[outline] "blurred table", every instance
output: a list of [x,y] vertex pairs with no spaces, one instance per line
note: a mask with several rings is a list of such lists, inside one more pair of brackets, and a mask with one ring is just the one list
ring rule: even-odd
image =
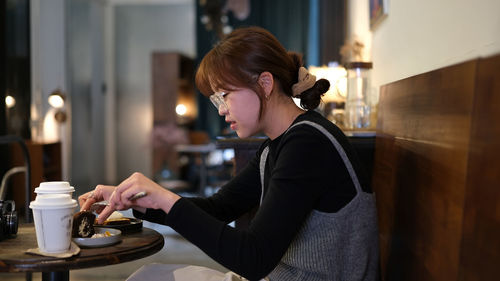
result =
[[128,234],[122,234],[122,241],[116,244],[110,246],[95,248],[82,248],[79,254],[75,256],[67,258],[58,258],[35,255],[24,253],[28,249],[37,247],[35,230],[33,224],[25,224],[19,226],[17,237],[0,241],[0,280],[1,278],[1,272],[42,272],[42,281],[54,280],[69,280],[69,270],[96,267],[121,263],[139,259],[145,257],[149,256],[161,250],[164,244],[164,237],[159,233],[154,230],[147,228],[142,228],[142,231]]
[[193,145],[177,145],[175,148],[178,153],[190,154],[199,155],[201,160],[200,169],[199,197],[205,197],[205,189],[207,185],[207,156],[216,149],[216,145],[212,143],[207,144]]

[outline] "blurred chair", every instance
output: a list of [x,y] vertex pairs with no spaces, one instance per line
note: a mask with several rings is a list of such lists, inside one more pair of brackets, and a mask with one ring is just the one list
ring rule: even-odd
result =
[[26,224],[31,222],[31,213],[29,207],[31,200],[31,169],[30,158],[28,150],[26,145],[24,141],[21,137],[12,135],[8,135],[4,136],[0,136],[0,144],[5,144],[18,143],[20,146],[23,153],[25,167],[16,167],[11,169],[3,176],[2,181],[2,185],[0,189],[0,199],[4,199],[3,198],[5,192],[5,186],[9,177],[14,174],[20,172],[24,171],[25,173],[25,214],[24,216]]

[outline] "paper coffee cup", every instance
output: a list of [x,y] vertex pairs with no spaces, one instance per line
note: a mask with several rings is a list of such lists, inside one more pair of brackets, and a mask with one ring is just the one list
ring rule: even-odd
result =
[[74,191],[75,191],[74,187],[70,186],[69,182],[63,181],[47,181],[49,182],[44,182],[40,183],[39,187],[35,188],[35,193],[40,194],[68,194],[71,196]]
[[45,194],[43,195],[37,195],[36,199],[30,203],[30,207],[33,211],[33,214],[37,241],[39,249],[42,253],[60,253],[68,251],[70,249],[71,241],[71,235],[74,209],[77,205],[76,200],[72,199],[70,195],[66,194]]

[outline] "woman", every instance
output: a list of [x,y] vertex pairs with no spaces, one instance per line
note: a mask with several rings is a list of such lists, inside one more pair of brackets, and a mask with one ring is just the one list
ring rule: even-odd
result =
[[[79,199],[83,210],[97,200],[107,199],[111,204],[98,216],[101,223],[115,210],[133,208],[136,217],[170,226],[222,265],[245,278],[255,280],[266,277],[271,280],[376,280],[378,265],[378,252],[376,214],[373,196],[353,150],[341,130],[314,110],[329,87],[328,80],[317,80],[303,68],[300,55],[286,51],[273,35],[261,28],[251,27],[235,30],[209,52],[202,61],[196,75],[196,85],[214,104],[233,130],[242,138],[262,132],[269,137],[263,144],[253,160],[216,194],[209,198],[183,198],[161,187],[141,174],[135,173],[116,187],[99,185],[93,192],[82,195]],[[227,224],[257,206],[259,208],[248,229],[234,229]],[[146,191],[148,195],[133,202],[128,199],[139,191]],[[152,268],[138,272],[134,279],[144,278]],[[296,106],[291,97],[300,98],[303,109]],[[225,274],[221,275],[212,280],[222,280]],[[218,275],[204,272],[208,276]],[[157,272],[165,272],[157,267]]]

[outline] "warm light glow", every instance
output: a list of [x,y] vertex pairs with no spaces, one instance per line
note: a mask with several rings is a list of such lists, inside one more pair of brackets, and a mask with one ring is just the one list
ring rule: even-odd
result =
[[62,108],[64,105],[64,99],[61,95],[57,94],[51,94],[48,99],[49,104],[53,107],[56,108]]
[[15,98],[9,95],[8,94],[5,98],[5,103],[7,108],[11,108],[15,106],[16,102]]
[[43,122],[43,141],[48,142],[55,142],[60,141],[61,137],[60,125],[57,121],[55,117],[55,115],[58,110],[54,108],[50,108],[46,114],[44,119]]
[[344,101],[346,96],[347,86],[347,72],[345,68],[340,66],[335,63],[333,63],[328,66],[324,66],[320,67],[312,66],[309,67],[309,72],[314,75],[315,75],[317,80],[322,79],[327,79],[330,83],[330,87],[328,91],[322,98],[324,102],[333,102]]
[[178,104],[176,107],[176,113],[181,116],[185,115],[187,112],[187,107],[183,104]]

